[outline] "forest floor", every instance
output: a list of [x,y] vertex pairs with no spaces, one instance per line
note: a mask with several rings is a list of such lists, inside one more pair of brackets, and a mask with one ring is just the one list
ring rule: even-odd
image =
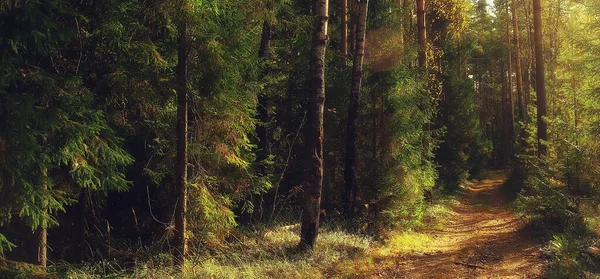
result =
[[[319,242],[315,251],[309,254],[292,252],[299,239],[299,225],[293,221],[286,224],[244,231],[216,252],[190,260],[185,272],[174,277],[168,254],[160,254],[144,259],[137,259],[133,268],[124,266],[123,262],[105,261],[78,266],[54,266],[56,278],[198,278],[370,278],[445,278],[536,278],[543,274],[546,262],[541,257],[542,243],[535,240],[532,233],[523,228],[523,221],[512,212],[510,202],[501,189],[507,176],[502,172],[490,172],[485,180],[465,183],[457,194],[437,200],[424,212],[424,225],[417,231],[391,232],[382,243],[362,234],[352,234],[333,224],[324,224],[319,235]],[[21,278],[34,278],[35,270],[26,266],[4,267],[0,263],[0,278],[15,278],[11,274],[26,275]],[[9,273],[2,273],[3,268]]]
[[[487,179],[465,185],[457,196],[458,202],[452,207],[452,211],[440,227],[422,232],[428,240],[427,244],[394,256],[393,265],[387,264],[358,276],[360,278],[536,278],[543,273],[543,261],[540,256],[541,244],[535,241],[531,234],[523,228],[521,220],[511,211],[509,202],[500,189],[506,178],[504,172],[490,172]],[[378,266],[377,262],[390,262],[389,258],[374,258],[374,266]]]

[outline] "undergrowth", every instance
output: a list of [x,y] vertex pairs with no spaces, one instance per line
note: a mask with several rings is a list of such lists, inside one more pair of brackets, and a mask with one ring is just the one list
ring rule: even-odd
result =
[[591,158],[579,150],[563,146],[555,142],[550,143],[551,148],[563,151],[560,156],[552,156],[540,157],[535,151],[534,137],[528,137],[526,147],[516,156],[512,172],[504,187],[505,192],[515,198],[516,209],[520,213],[530,229],[547,244],[543,251],[547,260],[547,268],[543,278],[600,278],[600,251],[598,243],[600,236],[600,211],[598,189],[600,189],[597,178],[600,170]]
[[[299,225],[284,222],[269,226],[240,228],[232,232],[225,242],[209,249],[203,249],[203,254],[192,254],[182,273],[177,273],[172,267],[170,255],[150,249],[138,252],[139,256],[134,262],[126,263],[116,260],[105,259],[97,262],[78,265],[57,262],[50,270],[46,278],[90,279],[95,278],[281,278],[346,278],[355,276],[383,266],[396,264],[393,260],[394,256],[416,250],[424,250],[430,246],[431,240],[427,234],[420,233],[418,228],[403,231],[397,230],[389,233],[384,240],[366,234],[348,233],[339,222],[331,221],[322,225],[316,249],[311,252],[298,252],[295,247],[299,241]],[[442,228],[446,216],[452,213],[450,207],[456,203],[452,198],[441,198],[428,206],[423,213],[422,228]],[[9,274],[26,278],[35,272],[24,272],[21,267],[1,274]]]

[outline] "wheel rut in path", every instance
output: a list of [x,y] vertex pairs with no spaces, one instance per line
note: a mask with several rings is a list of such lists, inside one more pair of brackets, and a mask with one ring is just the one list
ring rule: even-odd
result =
[[489,173],[487,179],[473,183],[464,187],[459,194],[459,203],[453,209],[453,214],[449,216],[441,229],[424,231],[432,240],[423,251],[414,251],[396,256],[396,265],[370,273],[362,278],[535,278],[541,275],[543,270],[543,263],[540,257],[540,244],[534,241],[530,234],[522,228],[522,221],[508,208],[508,202],[499,189],[507,178],[503,172],[497,171]]

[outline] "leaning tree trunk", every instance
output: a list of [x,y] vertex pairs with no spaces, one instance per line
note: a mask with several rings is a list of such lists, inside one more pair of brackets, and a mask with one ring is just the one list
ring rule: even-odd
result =
[[515,65],[516,81],[517,91],[519,118],[520,121],[523,121],[525,117],[524,97],[523,86],[523,79],[520,50],[521,51],[520,45],[519,34],[519,28],[517,20],[517,7],[516,0],[511,0],[512,16],[513,34],[515,50]]
[[175,220],[175,232],[173,244],[174,245],[173,254],[175,265],[183,268],[185,263],[186,243],[186,227],[187,179],[187,156],[188,148],[187,144],[188,130],[188,113],[187,90],[187,57],[188,59],[187,23],[185,17],[180,24],[178,29],[179,35],[178,58],[178,63],[175,70],[177,95],[177,113],[176,142],[177,146],[176,163],[176,186],[177,200],[174,214]]
[[356,145],[358,117],[360,109],[359,98],[361,86],[363,61],[365,52],[365,39],[366,27],[368,4],[368,0],[361,0],[359,3],[359,15],[357,28],[355,52],[354,57],[352,79],[348,112],[348,117],[346,141],[346,153],[344,174],[345,180],[345,210],[347,216],[352,216],[357,190],[356,175],[357,149]]
[[425,14],[425,0],[416,0],[417,25],[418,32],[419,52],[419,66],[421,69],[425,69],[427,65],[426,48],[426,37]]
[[538,151],[541,156],[545,156],[547,153],[546,141],[548,140],[548,124],[544,119],[547,115],[547,105],[545,83],[545,73],[542,40],[542,28],[541,5],[540,0],[533,0],[534,16],[535,46],[536,68],[536,85],[537,107],[537,118],[538,140]]
[[299,247],[303,249],[312,249],[315,245],[318,233],[321,195],[323,183],[323,139],[324,135],[323,124],[325,93],[325,57],[327,41],[328,13],[328,0],[315,0],[315,16],[314,29],[312,37],[312,45],[309,74],[309,82],[310,92],[307,115],[307,120],[305,130],[305,146],[306,150],[305,169],[305,178],[303,190],[303,211],[301,219],[301,236]]

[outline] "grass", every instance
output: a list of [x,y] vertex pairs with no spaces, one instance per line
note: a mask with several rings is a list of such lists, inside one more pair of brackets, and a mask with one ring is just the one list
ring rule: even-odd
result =
[[[295,247],[299,241],[299,224],[283,223],[275,226],[239,230],[231,234],[227,241],[219,247],[195,256],[186,263],[183,275],[174,272],[169,254],[151,253],[143,259],[139,259],[134,263],[125,263],[113,261],[104,261],[77,266],[66,264],[59,264],[54,267],[55,272],[49,273],[49,278],[91,279],[96,278],[280,278],[349,278],[386,266],[394,265],[396,256],[415,250],[425,251],[431,241],[430,236],[418,231],[396,231],[389,234],[387,239],[379,241],[368,235],[349,233],[336,223],[322,224],[316,248],[313,252],[298,252]],[[434,229],[442,227],[444,218],[453,212],[449,208],[457,202],[450,199],[442,199],[427,208],[423,215],[422,229]]]

